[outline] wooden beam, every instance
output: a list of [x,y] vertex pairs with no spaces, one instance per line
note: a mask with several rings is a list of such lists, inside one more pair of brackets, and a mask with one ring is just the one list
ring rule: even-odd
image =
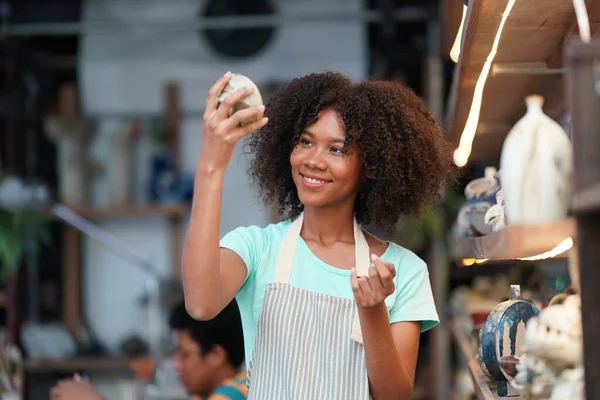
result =
[[62,237],[63,257],[62,268],[61,272],[62,278],[62,318],[65,325],[71,334],[78,339],[79,324],[81,316],[81,237],[78,231],[69,225],[64,224]]
[[169,147],[175,169],[178,173],[180,170],[180,128],[181,110],[179,92],[179,86],[173,82],[169,82],[164,89],[165,122],[167,133]]
[[[74,337],[78,338],[79,326],[81,315],[81,237],[78,231],[74,228],[67,224],[63,224],[62,229],[62,264],[61,268],[62,294],[62,302],[61,311],[64,324]],[[79,114],[79,107],[78,90],[75,84],[70,83],[64,85],[61,89],[59,96],[59,114],[64,118],[77,118]]]
[[449,55],[459,29],[462,18],[463,6],[464,4],[462,0],[441,0],[439,19],[440,21],[440,54],[442,58],[449,59]]
[[[165,115],[168,138],[171,157],[176,173],[181,172],[180,135],[181,111],[179,89],[178,84],[171,82],[165,86],[164,97]],[[168,219],[169,227],[169,236],[171,251],[171,275],[173,279],[179,280],[181,277],[181,260],[182,238],[182,220],[181,216],[173,215]]]

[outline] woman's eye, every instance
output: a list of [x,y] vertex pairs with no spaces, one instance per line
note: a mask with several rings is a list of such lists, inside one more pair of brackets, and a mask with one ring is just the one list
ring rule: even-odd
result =
[[300,139],[300,143],[303,145],[311,145],[311,142],[309,140],[305,139]]
[[344,153],[344,150],[338,147],[335,147],[331,148],[331,150],[333,153]]

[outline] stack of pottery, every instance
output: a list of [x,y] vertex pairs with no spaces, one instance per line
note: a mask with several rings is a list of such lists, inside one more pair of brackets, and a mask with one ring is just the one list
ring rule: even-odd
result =
[[512,224],[538,224],[563,219],[567,214],[569,209],[571,193],[572,161],[572,145],[566,133],[559,124],[544,114],[542,108],[544,100],[539,94],[526,97],[527,112],[514,126],[508,134],[503,146],[500,164],[500,178],[504,195],[507,223]]

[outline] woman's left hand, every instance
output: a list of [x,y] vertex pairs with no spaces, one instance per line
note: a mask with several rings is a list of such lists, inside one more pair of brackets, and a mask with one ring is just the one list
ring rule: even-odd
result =
[[375,255],[371,255],[371,265],[369,268],[369,276],[358,277],[356,269],[353,269],[351,273],[351,283],[356,303],[359,308],[368,308],[377,307],[384,303],[385,299],[395,291],[395,286],[394,279],[396,275],[395,267],[392,263],[382,260]]

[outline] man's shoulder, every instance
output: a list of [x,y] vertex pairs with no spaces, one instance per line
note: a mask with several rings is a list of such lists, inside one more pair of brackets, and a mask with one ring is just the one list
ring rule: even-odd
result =
[[215,391],[207,400],[245,400],[247,397],[247,390],[246,375],[245,371],[244,371],[231,378],[225,380]]

